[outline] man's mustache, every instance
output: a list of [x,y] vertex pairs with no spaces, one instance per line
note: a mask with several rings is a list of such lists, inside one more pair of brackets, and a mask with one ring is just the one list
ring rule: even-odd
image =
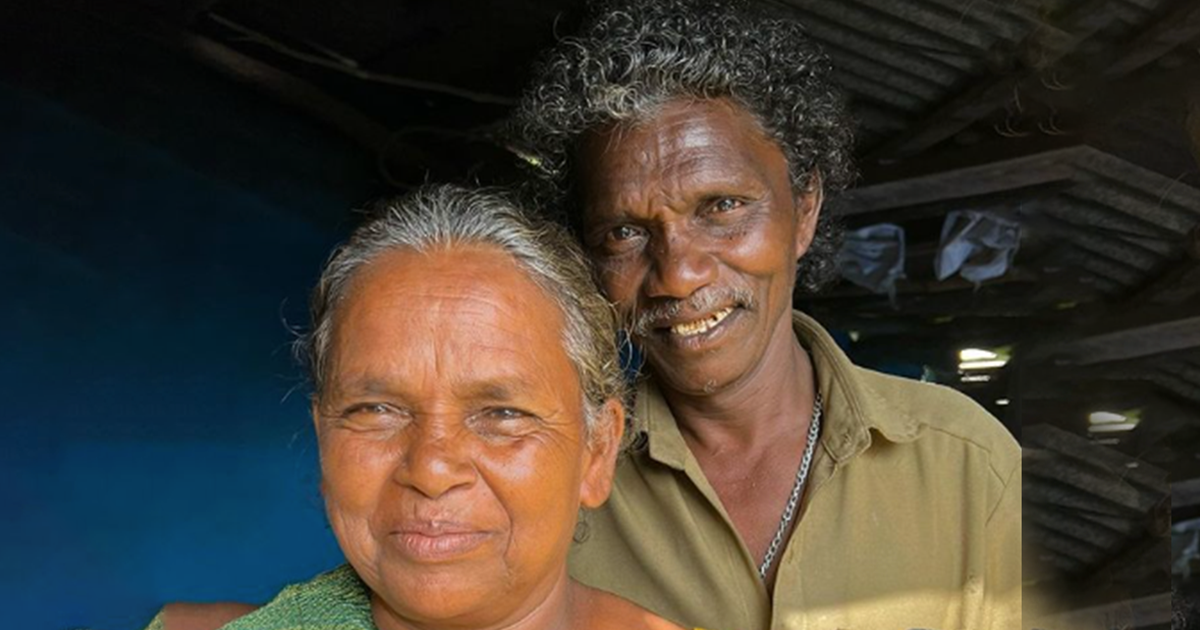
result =
[[702,314],[709,313],[728,306],[733,306],[754,310],[757,305],[753,292],[743,287],[729,287],[725,288],[705,288],[684,299],[663,299],[635,307],[629,318],[628,327],[634,336],[645,337],[654,329],[665,326],[683,312]]

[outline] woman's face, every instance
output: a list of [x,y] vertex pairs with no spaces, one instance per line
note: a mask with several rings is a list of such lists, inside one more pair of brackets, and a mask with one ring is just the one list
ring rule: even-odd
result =
[[401,251],[385,254],[358,272],[336,314],[326,386],[313,408],[319,440],[327,512],[335,534],[349,562],[375,593],[375,615],[381,627],[439,622],[469,627],[509,623],[526,617],[566,582],[565,563],[580,506],[598,507],[608,496],[622,419],[618,403],[605,406],[612,424],[600,420],[595,440],[587,440],[579,381],[562,343],[563,320],[559,309],[505,254],[494,248],[458,246],[428,253]]

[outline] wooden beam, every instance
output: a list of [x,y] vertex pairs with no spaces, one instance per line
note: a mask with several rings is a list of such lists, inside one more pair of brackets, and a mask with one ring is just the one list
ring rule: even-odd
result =
[[1200,295],[1200,225],[1196,225],[1187,235],[1181,258],[1140,289],[1127,300],[1132,304],[1179,304]]
[[313,118],[331,126],[374,154],[379,155],[386,149],[391,133],[387,127],[373,120],[361,111],[330,95],[314,85],[208,38],[188,33],[180,33],[175,43],[178,47],[196,60],[234,81],[251,86],[290,106],[300,109]]
[[1101,73],[1103,77],[1112,78],[1126,75],[1150,63],[1200,35],[1200,4],[1192,0],[1179,0],[1175,10],[1142,32],[1126,48],[1121,58],[1107,66]]
[[[1191,0],[1180,0],[1175,10],[1142,30],[1139,35],[1117,53],[1115,61],[1098,64],[1080,78],[1073,80],[1076,89],[1058,91],[1047,88],[1041,81],[1042,73],[1075,49],[1079,44],[1106,26],[1105,16],[1113,16],[1106,3],[1089,2],[1075,9],[1064,23],[1070,38],[1047,46],[1043,44],[1038,68],[1029,68],[1017,73],[985,80],[942,105],[929,115],[898,136],[874,150],[864,159],[864,163],[894,159],[919,152],[950,137],[993,112],[1018,93],[1024,98],[1057,102],[1066,99],[1086,105],[1087,127],[1098,129],[1134,104],[1143,102],[1162,89],[1179,89],[1181,82],[1195,76],[1194,62],[1158,77],[1150,77],[1151,83],[1136,89],[1125,89],[1115,85],[1112,79],[1128,76],[1200,34],[1200,5]],[[1128,98],[1113,99],[1112,94],[1123,94]]]
[[1070,180],[1075,173],[1072,165],[1093,149],[1079,146],[1061,148],[939,171],[933,171],[875,183],[850,190],[831,201],[831,206],[846,217],[892,208],[913,206],[969,197],[988,195],[1000,192]]
[[1189,97],[1186,124],[1187,132],[1190,137],[1190,142],[1193,154],[1196,159],[1198,164],[1200,164],[1200,90],[1193,90]]
[[1143,357],[1200,347],[1200,317],[1193,308],[1181,307],[1173,317],[1162,313],[1153,319],[1143,318],[1141,322],[1133,323],[1051,346],[1037,353],[1039,357],[1052,357],[1057,365],[1088,365]]
[[[843,214],[850,229],[877,223],[884,222],[901,224],[944,216],[952,211],[967,208],[990,212],[1011,218],[1015,215],[1015,209],[1023,202],[1033,200],[1047,200],[1076,186],[1076,182],[1067,179],[1046,183],[1018,187],[980,195],[971,195],[912,205],[903,205],[866,212],[856,212],[854,208],[849,208],[849,214]],[[1032,217],[1025,215],[1020,217],[1021,224],[1026,225]],[[834,204],[830,206],[840,212],[842,207]]]
[[[1038,61],[1038,67],[1029,67],[1010,74],[987,78],[950,99],[903,133],[870,153],[864,162],[885,160],[917,153],[952,136],[1006,103],[1027,84],[1037,82],[1043,69],[1051,66],[1070,53],[1082,42],[1111,23],[1114,17],[1105,0],[1091,0],[1079,4],[1055,29],[1034,29],[1020,47],[1031,50]],[[1044,33],[1066,32],[1068,37],[1042,41]]]
[[1047,452],[1056,457],[1061,457],[1115,473],[1119,473],[1124,483],[1137,485],[1148,492],[1156,493],[1161,498],[1167,496],[1166,472],[1154,466],[1148,465],[1140,465],[1135,468],[1128,465],[1139,460],[1121,452],[1096,445],[1084,437],[1049,424],[1039,423],[1025,426],[1022,436],[1022,448],[1032,448],[1044,451],[1039,459],[1044,460]]
[[1171,483],[1171,494],[1172,510],[1189,507],[1200,506],[1200,478],[1194,479],[1184,480]]
[[1169,624],[1172,620],[1172,594],[1168,592],[1137,599],[1122,601],[1048,616],[1025,623],[1026,627],[1051,629],[1058,628],[1146,628],[1161,624]]

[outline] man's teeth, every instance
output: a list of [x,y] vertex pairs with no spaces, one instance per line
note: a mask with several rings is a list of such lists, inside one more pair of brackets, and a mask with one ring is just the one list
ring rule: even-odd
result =
[[716,326],[728,316],[733,311],[733,307],[727,307],[703,319],[697,321],[678,324],[670,327],[671,334],[681,336],[691,336],[704,333]]

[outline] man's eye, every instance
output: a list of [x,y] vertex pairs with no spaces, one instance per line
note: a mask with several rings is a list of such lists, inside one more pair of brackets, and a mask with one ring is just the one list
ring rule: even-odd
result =
[[743,201],[736,199],[727,197],[723,197],[715,201],[711,206],[714,212],[723,213],[732,211],[744,205]]
[[637,228],[627,225],[623,225],[612,229],[609,233],[609,238],[614,241],[619,242],[625,242],[637,238],[642,233]]

